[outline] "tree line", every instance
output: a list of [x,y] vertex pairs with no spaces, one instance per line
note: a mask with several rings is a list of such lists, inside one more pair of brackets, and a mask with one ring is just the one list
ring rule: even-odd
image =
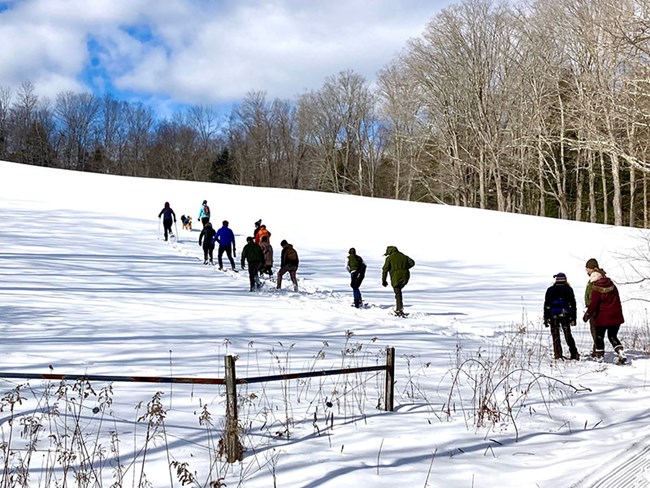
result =
[[645,227],[650,227],[650,133],[650,0],[526,0],[522,1],[466,0],[441,11],[381,71],[373,84],[351,69],[327,77],[320,88],[286,99],[269,99],[265,92],[250,92],[224,120],[209,106],[192,106],[161,120],[147,106],[84,93],[63,92],[51,100],[37,98],[34,85],[26,81],[14,92],[0,86],[0,158],[29,164],[115,174],[313,190],[458,205],[566,219]]

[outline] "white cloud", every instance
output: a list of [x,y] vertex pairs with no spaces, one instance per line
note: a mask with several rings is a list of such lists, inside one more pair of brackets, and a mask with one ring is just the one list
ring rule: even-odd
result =
[[[29,78],[40,93],[79,87],[80,75],[90,62],[87,41],[92,37],[100,47],[97,56],[106,75],[117,89],[149,96],[163,97],[181,103],[221,103],[239,99],[249,90],[264,90],[272,97],[292,97],[308,89],[317,89],[326,77],[351,68],[370,79],[404,47],[408,38],[418,36],[432,16],[452,1],[394,0],[377,0],[370,7],[366,1],[352,0],[346,2],[289,0],[269,2],[256,1],[108,0],[25,0],[0,13],[0,44],[11,47],[0,52],[0,85],[16,85]],[[44,79],[59,80],[46,88],[40,84]]]

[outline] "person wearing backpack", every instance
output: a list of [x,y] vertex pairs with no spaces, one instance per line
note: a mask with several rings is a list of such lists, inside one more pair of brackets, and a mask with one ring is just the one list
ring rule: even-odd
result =
[[285,240],[282,240],[280,244],[282,248],[281,255],[281,262],[277,277],[277,289],[281,289],[282,279],[283,275],[288,272],[294,287],[294,291],[298,292],[298,284],[296,274],[299,264],[299,259],[298,254],[294,247]]
[[405,317],[406,315],[403,310],[403,303],[402,290],[406,285],[410,278],[410,270],[415,264],[414,260],[402,253],[394,246],[387,246],[385,254],[386,258],[382,271],[382,286],[388,287],[387,276],[390,273],[391,285],[394,291],[396,302],[394,314],[398,316]]
[[222,223],[222,227],[217,231],[213,239],[213,243],[216,242],[219,244],[218,251],[218,258],[219,270],[223,270],[222,256],[225,251],[231,264],[233,271],[237,271],[233,257],[236,253],[235,237],[233,232],[229,227],[229,222],[225,219]]
[[216,232],[213,228],[211,223],[208,222],[202,230],[199,236],[199,245],[202,246],[204,253],[204,264],[208,265],[208,257],[210,264],[214,264],[213,260],[214,244],[213,240],[215,236]]
[[362,305],[362,298],[360,290],[360,287],[365,277],[366,265],[362,257],[357,254],[355,248],[350,248],[349,251],[348,260],[346,268],[350,274],[351,278],[351,287],[353,291],[354,306],[359,309]]
[[200,209],[198,219],[202,224],[204,228],[206,225],[210,220],[210,209],[208,205],[207,204],[207,200],[204,200]]
[[561,329],[569,350],[571,360],[579,360],[579,354],[571,330],[571,326],[575,326],[576,322],[576,303],[574,291],[567,281],[567,276],[563,273],[554,274],[555,283],[546,290],[544,302],[544,325],[550,328],[553,347],[554,359],[565,359],[563,355],[560,334]]
[[164,236],[164,240],[168,242],[168,235],[171,235],[173,238],[172,227],[172,223],[176,223],[176,216],[174,211],[170,206],[169,202],[165,202],[163,208],[160,212],[158,217],[160,218],[163,217]]
[[248,268],[250,284],[250,292],[254,291],[254,289],[258,289],[262,286],[259,279],[259,271],[264,258],[262,250],[254,241],[254,237],[246,237],[247,244],[244,247],[241,253],[241,268],[245,269],[246,262],[248,262]]
[[605,351],[604,338],[606,334],[617,356],[617,360],[619,364],[625,363],[627,358],[624,353],[624,348],[617,336],[620,327],[624,320],[619,292],[616,286],[610,278],[606,276],[606,272],[600,268],[594,268],[589,276],[589,280],[592,285],[589,305],[583,317],[584,322],[592,320],[595,330],[596,347],[594,356],[598,360],[602,360]]

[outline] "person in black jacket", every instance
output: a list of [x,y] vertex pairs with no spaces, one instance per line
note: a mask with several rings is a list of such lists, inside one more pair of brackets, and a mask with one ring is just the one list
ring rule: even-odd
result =
[[560,330],[562,330],[569,349],[571,360],[579,360],[579,354],[576,347],[576,344],[571,332],[571,326],[574,326],[576,322],[576,302],[574,292],[571,286],[570,286],[564,273],[559,273],[554,275],[555,283],[547,289],[544,302],[544,323],[546,327],[550,327],[553,345],[554,359],[563,359],[560,335]]
[[162,215],[163,219],[164,235],[164,240],[167,241],[168,239],[168,234],[173,236],[172,229],[172,222],[176,224],[176,216],[173,210],[170,206],[169,202],[165,202],[164,206],[159,215],[159,219]]
[[215,245],[214,246],[213,240],[216,232],[212,226],[212,224],[208,222],[202,230],[199,236],[199,245],[202,245],[204,253],[204,264],[208,264],[208,257],[210,264],[214,264],[213,259],[213,253]]

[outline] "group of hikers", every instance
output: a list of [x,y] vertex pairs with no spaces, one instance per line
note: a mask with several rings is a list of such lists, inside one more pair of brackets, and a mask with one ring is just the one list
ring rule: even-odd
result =
[[[617,336],[624,319],[618,289],[595,259],[591,258],[586,262],[585,269],[589,278],[584,297],[586,310],[582,318],[584,322],[589,322],[593,343],[591,356],[602,361],[605,349],[605,334],[617,354],[617,362],[624,363],[626,359],[623,346]],[[547,289],[544,302],[544,325],[550,328],[554,359],[564,359],[560,334],[562,333],[569,349],[569,360],[581,359],[570,328],[576,324],[577,308],[574,292],[563,272],[554,276],[555,283]],[[261,220],[256,221],[253,236],[248,237],[241,253],[241,269],[248,267],[251,292],[261,287],[260,276],[273,277],[273,248],[270,242],[271,234]],[[205,199],[201,206],[198,219],[203,225],[198,241],[204,252],[204,264],[214,264],[213,257],[215,247],[218,243],[217,257],[219,269],[223,270],[223,254],[225,253],[233,270],[237,271],[234,259],[236,252],[235,236],[227,220],[223,220],[221,228],[215,230],[210,221],[210,209]],[[388,287],[388,275],[395,297],[394,315],[405,317],[402,291],[410,279],[410,270],[415,264],[414,260],[402,253],[394,246],[387,246],[381,277],[382,286]],[[346,270],[350,273],[354,307],[361,308],[363,304],[360,288],[366,273],[366,264],[355,248],[349,248]],[[283,239],[280,244],[282,248],[280,266],[277,275],[276,288],[281,289],[283,276],[288,272],[295,291],[298,291],[297,271],[299,266],[299,256],[292,244]],[[164,236],[166,241],[177,216],[166,201],[164,207],[158,215],[163,218]]]
[[[260,276],[268,275],[272,279],[273,257],[273,248],[270,242],[271,233],[261,219],[256,221],[253,235],[246,238],[246,244],[241,253],[241,268],[245,269],[248,264],[250,292],[262,287]],[[203,226],[198,241],[204,252],[204,264],[214,264],[214,249],[217,244],[217,257],[219,270],[223,270],[223,254],[226,254],[233,271],[237,271],[234,259],[236,252],[235,236],[227,220],[222,221],[222,225],[218,230],[214,229],[210,220],[211,215],[207,200],[203,200],[197,217]],[[402,290],[410,279],[410,269],[415,263],[411,258],[402,253],[394,246],[388,246],[385,253],[386,258],[382,271],[382,286],[388,286],[388,274],[395,296],[395,315],[405,317]],[[279,269],[277,275],[276,288],[281,290],[283,277],[288,272],[295,291],[298,291],[297,271],[299,266],[299,256],[292,244],[283,239],[280,244],[282,248]],[[356,308],[361,308],[363,304],[360,288],[365,277],[366,265],[362,257],[357,254],[355,248],[350,248],[346,267],[351,277],[351,286],[353,293],[353,303]],[[167,241],[172,232],[172,224],[176,224],[176,214],[167,201],[157,217],[163,218],[164,240]],[[182,218],[184,227],[189,228],[190,219],[183,214]]]
[[[227,220],[223,220],[220,228],[215,230],[210,220],[211,216],[208,203],[205,199],[201,205],[198,218],[202,225],[202,229],[199,235],[198,244],[202,247],[204,254],[203,264],[214,264],[214,250],[217,246],[217,254],[218,270],[224,270],[223,255],[225,253],[233,271],[238,272],[235,262],[236,252],[236,240]],[[254,235],[246,238],[247,243],[242,250],[240,264],[242,269],[248,268],[250,283],[250,291],[261,288],[260,276],[267,275],[272,278],[273,258],[273,248],[270,242],[271,233],[261,219],[255,222]],[[288,272],[295,291],[299,291],[296,273],[299,266],[299,255],[292,245],[283,239],[280,244],[282,248],[280,267],[277,275],[276,288],[281,289],[283,276]],[[172,224],[176,222],[176,215],[169,203],[165,202],[164,206],[159,214],[159,218],[163,217],[164,239],[166,242],[172,233]],[[189,228],[190,218],[182,215],[183,225]]]
[[[623,346],[618,338],[618,332],[624,321],[620,296],[616,286],[599,265],[595,258],[591,258],[586,262],[585,267],[588,279],[584,300],[586,309],[582,318],[584,322],[589,322],[593,343],[591,356],[600,362],[604,356],[605,348],[604,340],[606,335],[616,354],[618,363],[626,363],[626,358]],[[570,353],[569,359],[578,361],[580,357],[570,328],[576,324],[577,310],[575,295],[564,273],[554,275],[555,283],[546,290],[544,305],[544,323],[546,327],[550,327],[553,349],[554,359],[564,359],[560,335],[560,330],[563,334]]]

